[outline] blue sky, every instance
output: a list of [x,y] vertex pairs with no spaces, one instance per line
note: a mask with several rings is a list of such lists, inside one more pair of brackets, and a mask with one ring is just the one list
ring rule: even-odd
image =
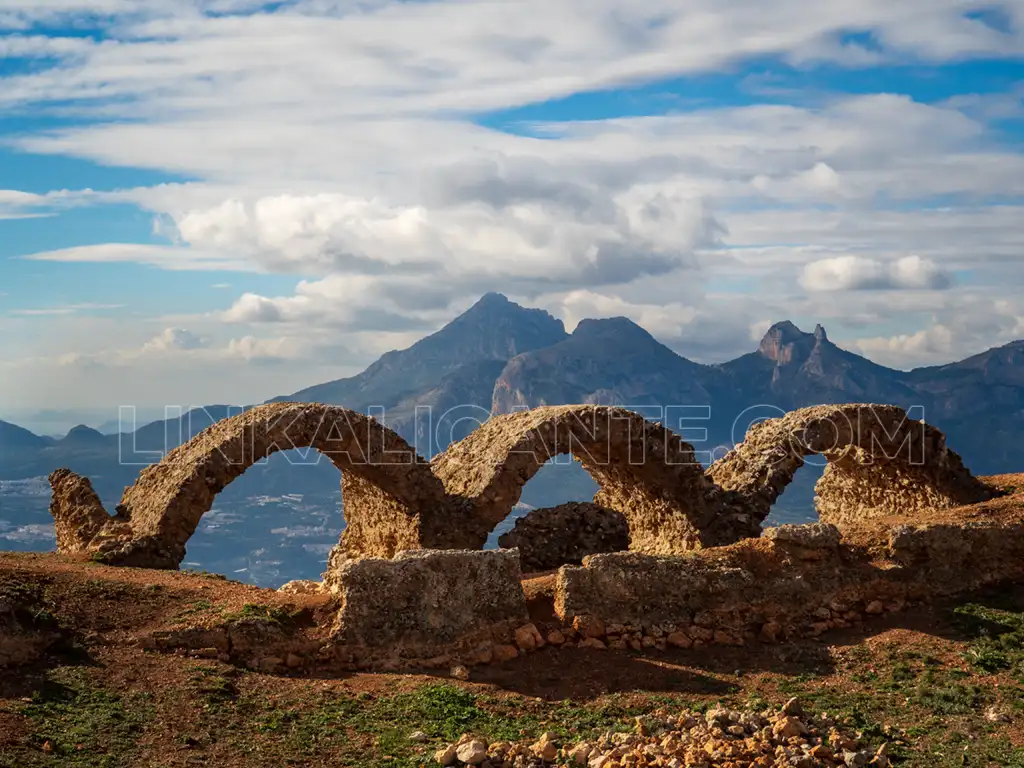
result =
[[923,0],[829,4],[638,0],[521,2],[291,2],[75,0],[0,0],[0,404],[0,418],[60,404],[77,409],[257,401],[360,370],[379,355],[436,329],[489,289],[552,312],[572,327],[583,317],[628,315],[686,357],[716,362],[750,350],[769,323],[786,317],[808,328],[821,321],[835,341],[887,365],[905,368],[957,359],[1024,335],[1024,253],[1024,11],[1020,3]]

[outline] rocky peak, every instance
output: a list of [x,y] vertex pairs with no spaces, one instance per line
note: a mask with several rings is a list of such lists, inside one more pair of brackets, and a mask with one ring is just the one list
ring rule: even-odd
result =
[[787,320],[772,325],[763,337],[759,347],[759,354],[781,365],[804,361],[811,353],[817,344],[827,341],[824,330],[820,325],[816,326],[814,334],[809,334],[802,331],[794,324]]
[[585,319],[580,321],[572,335],[576,340],[613,340],[623,342],[646,344],[659,344],[651,334],[628,318],[619,316],[610,318],[594,319]]
[[436,387],[444,377],[463,366],[486,361],[506,361],[522,353],[551,346],[567,338],[563,322],[543,310],[522,307],[501,294],[492,292],[484,295],[468,309],[438,331],[418,341],[407,349],[388,352],[357,376],[310,387],[280,400],[311,401],[338,404],[360,411],[372,405],[393,406],[415,393],[423,393]]
[[501,294],[492,292],[486,294],[467,310],[435,334],[414,345],[410,350],[435,350],[442,355],[454,353],[459,362],[466,362],[464,355],[469,354],[471,359],[508,359],[522,352],[550,345],[563,339],[566,335],[563,323],[543,310],[522,307]]

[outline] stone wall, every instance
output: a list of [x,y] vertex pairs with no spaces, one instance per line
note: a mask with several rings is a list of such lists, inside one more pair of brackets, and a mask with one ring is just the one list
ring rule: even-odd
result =
[[828,524],[770,527],[762,538],[679,557],[653,557],[631,552],[587,557],[581,567],[564,566],[558,573],[555,608],[564,624],[590,628],[590,636],[611,643],[628,642],[630,635],[669,638],[677,645],[740,644],[757,640],[770,642],[811,635],[857,623],[867,615],[899,610],[910,601],[937,599],[995,583],[1024,578],[1024,520],[994,519],[965,527],[941,523],[899,524],[890,529],[882,559],[867,548],[842,542],[840,529]]
[[586,555],[627,550],[630,542],[628,524],[622,514],[596,504],[571,502],[556,507],[537,509],[516,521],[515,527],[499,538],[499,545],[504,549],[519,549],[521,567],[526,572],[531,573],[555,569],[564,564],[580,564]]
[[[784,642],[856,625],[874,615],[895,612],[915,603],[946,598],[985,586],[1024,580],[1024,492],[985,502],[896,518],[868,518],[846,527],[820,523],[769,528],[762,537],[679,555],[657,556],[625,552],[585,556],[582,566],[562,566],[554,578],[554,613],[531,610],[537,623],[532,623],[526,607],[517,551],[409,551],[391,560],[339,558],[330,564],[332,595],[315,600],[316,623],[307,632],[233,620],[222,626],[201,626],[154,638],[154,648],[198,650],[262,669],[320,667],[339,669],[395,669],[426,666],[447,668],[506,660],[547,647],[637,650]],[[543,600],[542,578],[527,584],[531,600]]]
[[347,560],[340,566],[337,582],[340,607],[331,636],[344,662],[366,665],[399,664],[404,660],[426,660],[438,656],[488,654],[493,646],[511,642],[516,629],[529,622],[520,577],[519,556],[516,550],[490,551],[429,551],[403,552],[392,560],[376,559]]

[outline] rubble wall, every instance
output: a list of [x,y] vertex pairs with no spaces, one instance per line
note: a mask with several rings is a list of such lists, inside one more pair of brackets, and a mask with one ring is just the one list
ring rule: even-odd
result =
[[376,559],[347,560],[340,566],[337,582],[340,607],[331,638],[348,662],[385,663],[408,659],[424,660],[439,655],[470,651],[478,647],[484,653],[491,645],[510,642],[516,629],[528,622],[517,550],[472,551],[437,551],[403,552],[392,560]]
[[900,525],[893,528],[886,558],[878,559],[864,548],[842,543],[839,529],[826,523],[772,528],[761,538],[679,557],[653,557],[632,552],[586,557],[582,566],[565,566],[558,572],[555,608],[563,623],[592,627],[591,635],[615,643],[631,633],[658,638],[676,634],[680,646],[705,643],[738,644],[760,640],[770,642],[817,634],[860,621],[867,615],[902,609],[908,603],[953,595],[992,583],[1024,578],[1024,524],[993,521],[966,527],[941,524]]
[[564,564],[580,564],[584,557],[593,554],[629,550],[629,527],[622,513],[591,503],[571,502],[556,507],[537,509],[517,520],[514,528],[499,538],[499,545],[504,549],[519,549],[521,566],[524,572],[532,573],[556,569]]

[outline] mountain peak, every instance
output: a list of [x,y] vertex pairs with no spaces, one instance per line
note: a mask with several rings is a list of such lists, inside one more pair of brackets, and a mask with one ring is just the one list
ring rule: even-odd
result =
[[62,440],[72,443],[83,444],[104,442],[106,438],[102,433],[84,424],[80,424],[72,428]]
[[612,333],[619,334],[641,334],[645,337],[650,337],[649,332],[628,318],[621,316],[607,318],[587,319],[581,320],[573,332],[572,336],[588,337]]
[[784,342],[790,342],[804,337],[808,335],[792,322],[788,320],[784,320],[775,323],[767,330],[762,340],[762,344],[768,338],[778,339]]
[[84,424],[79,424],[71,429],[67,434],[66,437],[77,436],[93,436],[98,435],[102,437],[102,433]]
[[497,292],[487,292],[481,296],[479,300],[473,305],[474,307],[485,306],[504,306],[513,304],[504,294]]
[[818,324],[815,326],[814,335],[813,333],[815,339],[820,342],[828,341],[825,329],[822,325]]
[[[503,321],[500,334],[515,334],[527,329],[540,330],[543,335],[552,333],[557,337],[564,337],[565,331],[562,322],[541,309],[523,307],[497,292],[490,292],[485,294],[468,309],[452,320],[449,324],[427,339],[450,336],[453,332],[464,333],[471,328],[474,334],[488,334],[497,331],[493,324],[497,320]],[[482,321],[487,322],[485,326],[479,325]]]
[[563,322],[542,309],[524,308],[496,291],[483,294],[472,306],[436,332],[419,340],[409,348],[386,353],[362,373],[349,379],[342,379],[306,389],[284,399],[303,400],[343,404],[358,411],[372,405],[392,405],[412,392],[437,385],[446,376],[463,366],[488,361],[506,361],[521,353],[550,346],[567,338]]
[[803,332],[791,321],[785,320],[774,324],[770,327],[763,337],[758,350],[761,355],[780,364],[786,364],[798,358],[803,358],[819,339],[818,331],[821,330],[821,338],[824,338],[824,331],[819,325],[816,329],[814,335]]
[[38,436],[26,429],[14,424],[0,420],[0,453],[9,450],[37,449],[46,445],[46,439]]

